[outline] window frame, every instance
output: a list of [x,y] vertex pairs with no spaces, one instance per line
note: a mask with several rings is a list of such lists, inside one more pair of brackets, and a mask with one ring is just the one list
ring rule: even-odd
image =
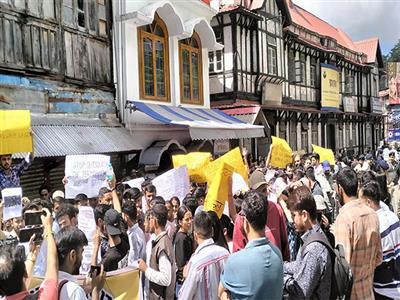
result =
[[[185,104],[200,105],[204,105],[203,84],[203,68],[202,51],[202,47],[200,38],[198,34],[194,32],[190,39],[195,39],[199,47],[198,49],[193,47],[189,45],[184,44],[182,40],[179,43],[179,62],[180,76],[179,74],[180,80],[180,97],[181,103]],[[189,63],[190,61],[190,95],[191,93],[190,99],[185,98],[184,95],[183,72],[183,63],[182,54],[183,50],[188,50],[190,58]],[[193,96],[192,71],[192,53],[197,53],[198,57],[198,79],[199,99],[194,99]]]
[[[267,60],[268,70],[268,74],[277,76],[278,74],[277,52],[277,47],[271,44],[268,44],[267,49]],[[275,55],[270,57],[270,50],[272,53],[273,51]],[[272,61],[271,59],[272,57]]]
[[[138,34],[139,76],[139,90],[140,98],[144,100],[160,101],[165,102],[170,102],[170,85],[169,62],[169,37],[168,30],[163,20],[156,14],[155,15],[154,20],[152,24],[148,24],[151,26],[155,23],[160,26],[164,34],[164,37],[159,36],[148,32],[143,30],[146,25],[138,28]],[[152,41],[153,49],[152,53],[153,71],[154,92],[154,96],[146,95],[145,90],[144,58],[144,54],[143,39],[148,38]],[[157,41],[163,43],[164,47],[164,72],[165,96],[163,97],[157,95],[157,80],[155,47],[154,46]]]

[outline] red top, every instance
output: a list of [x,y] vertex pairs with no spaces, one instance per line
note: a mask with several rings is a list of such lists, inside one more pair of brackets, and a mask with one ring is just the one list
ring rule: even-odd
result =
[[[37,299],[45,300],[52,299],[58,299],[58,282],[54,279],[46,279],[40,286],[38,293],[38,297]],[[23,291],[16,294],[10,296],[6,296],[3,300],[22,300],[27,296],[29,295],[29,291]]]
[[[287,234],[285,218],[282,210],[280,206],[273,202],[268,201],[267,225],[265,228],[265,236],[276,246],[281,250],[282,256],[284,261],[290,261],[290,256],[288,238]],[[248,241],[244,234],[243,225],[243,216],[237,215],[234,226],[233,239],[233,252],[237,252],[245,247]]]

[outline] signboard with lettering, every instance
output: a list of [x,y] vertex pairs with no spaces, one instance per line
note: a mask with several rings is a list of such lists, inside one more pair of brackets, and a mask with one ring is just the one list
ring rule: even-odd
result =
[[382,114],[384,110],[384,101],[379,98],[375,97],[372,97],[370,102],[371,108],[371,112],[374,113],[378,114]]
[[353,96],[343,96],[343,106],[344,112],[350,112],[354,113],[358,112],[357,102],[357,98]]
[[391,141],[399,141],[400,139],[400,129],[393,129],[388,131],[388,140]]
[[388,76],[389,84],[388,82],[389,88],[389,103],[393,105],[394,104],[400,104],[400,62],[388,62]]
[[338,110],[340,103],[340,92],[339,94],[340,83],[339,85],[340,77],[339,72],[335,66],[326,64],[321,64],[321,110]]

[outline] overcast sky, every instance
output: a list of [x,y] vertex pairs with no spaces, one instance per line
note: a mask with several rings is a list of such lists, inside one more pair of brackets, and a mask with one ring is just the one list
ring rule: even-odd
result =
[[400,0],[292,0],[298,5],[331,24],[342,29],[355,41],[365,39],[371,37],[378,36],[383,54],[387,54],[390,51],[400,38]]

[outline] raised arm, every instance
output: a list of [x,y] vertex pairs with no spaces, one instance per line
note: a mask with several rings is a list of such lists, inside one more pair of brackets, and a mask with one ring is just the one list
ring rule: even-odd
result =
[[47,241],[47,263],[45,276],[45,280],[52,279],[58,280],[58,257],[56,245],[53,234],[52,229],[53,220],[50,211],[46,208],[42,209],[46,212],[46,216],[41,216],[42,223],[44,227],[43,239]]

